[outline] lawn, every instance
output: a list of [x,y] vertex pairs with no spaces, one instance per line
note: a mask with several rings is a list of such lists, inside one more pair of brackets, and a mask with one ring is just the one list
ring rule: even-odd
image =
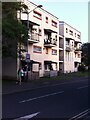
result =
[[[73,73],[62,73],[58,76],[52,77],[43,77],[36,80],[30,80],[27,82],[35,83],[39,83],[46,82],[44,83],[51,82],[57,82],[55,81],[59,82],[58,81],[68,80],[68,81],[73,79],[76,78],[84,77],[88,77],[89,73],[87,72],[75,72]],[[7,78],[9,79],[3,79],[3,82],[8,82],[6,83],[11,82],[15,82],[16,80],[17,79],[13,80],[12,78]]]
[[89,73],[87,72],[75,72],[71,73],[61,73],[61,75],[53,77],[43,77],[37,80],[31,82],[46,82],[53,81],[51,82],[55,81],[66,80],[71,80],[75,78],[86,77],[88,77]]

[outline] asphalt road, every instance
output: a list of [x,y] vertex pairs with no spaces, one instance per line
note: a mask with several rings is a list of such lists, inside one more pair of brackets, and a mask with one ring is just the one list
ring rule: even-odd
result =
[[75,120],[73,119],[77,117],[81,117],[86,118],[83,116],[87,115],[87,114],[89,110],[89,91],[90,85],[88,81],[88,79],[80,79],[82,80],[77,81],[79,80],[74,81],[66,82],[59,84],[54,84],[56,85],[42,87],[32,91],[28,91],[11,94],[5,95],[3,95],[2,100],[2,111],[3,119],[7,118],[9,120],[10,117],[13,120],[27,120],[33,118],[63,118],[66,120]]

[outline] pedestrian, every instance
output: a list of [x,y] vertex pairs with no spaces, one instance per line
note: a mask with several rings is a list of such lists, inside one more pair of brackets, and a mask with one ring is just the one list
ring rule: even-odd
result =
[[25,74],[24,72],[24,68],[21,68],[21,81],[24,81],[24,75],[25,77],[24,73]]
[[26,64],[23,70],[24,70],[24,79],[26,83],[27,81],[27,66]]
[[21,86],[21,68],[19,68],[18,71],[18,81],[17,80],[16,84],[19,83]]

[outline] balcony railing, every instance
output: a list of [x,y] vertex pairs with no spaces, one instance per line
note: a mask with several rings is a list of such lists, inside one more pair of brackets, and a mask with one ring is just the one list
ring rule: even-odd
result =
[[29,37],[28,40],[30,43],[38,43],[39,41],[39,34],[37,33],[31,33],[27,36]]
[[74,62],[81,62],[81,58],[74,58]]
[[47,47],[52,47],[57,46],[57,40],[53,38],[54,39],[44,39],[44,46]]
[[56,70],[51,70],[49,71],[44,71],[44,76],[46,77],[50,77],[57,76],[58,75],[58,71]]
[[77,52],[81,51],[81,48],[76,48],[75,46],[75,52]]
[[71,51],[71,47],[69,46],[70,45],[66,46],[66,51],[70,52]]

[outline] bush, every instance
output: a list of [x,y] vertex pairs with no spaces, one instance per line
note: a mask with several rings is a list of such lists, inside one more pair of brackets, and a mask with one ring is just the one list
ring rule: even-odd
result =
[[86,69],[84,65],[82,63],[80,66],[79,64],[78,71],[84,72]]

